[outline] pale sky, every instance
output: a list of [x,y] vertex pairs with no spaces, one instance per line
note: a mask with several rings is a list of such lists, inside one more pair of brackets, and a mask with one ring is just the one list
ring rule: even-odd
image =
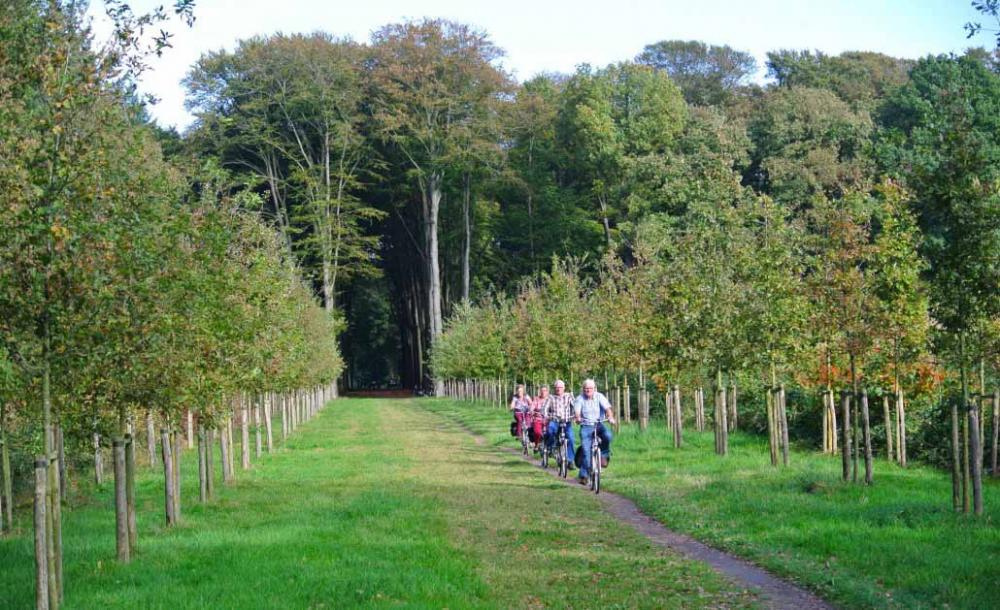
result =
[[[872,50],[895,56],[915,58],[934,53],[961,52],[972,44],[990,47],[993,39],[987,33],[967,42],[962,25],[978,17],[968,0],[620,0],[613,2],[590,0],[197,0],[193,29],[174,22],[169,29],[175,33],[173,44],[143,77],[142,90],[161,99],[150,111],[160,124],[185,129],[193,119],[184,108],[184,92],[180,82],[194,61],[203,53],[221,48],[232,49],[238,40],[260,34],[323,31],[365,42],[372,31],[385,24],[420,17],[441,17],[470,24],[487,31],[494,42],[508,53],[502,65],[521,81],[543,71],[570,72],[581,62],[599,66],[633,58],[646,44],[667,39],[699,40],[712,44],[725,44],[755,54],[763,71],[765,52],[781,48],[816,49],[832,55],[849,50]],[[159,5],[172,5],[171,0],[133,0],[136,11]],[[91,0],[91,15],[103,16],[103,0]],[[97,19],[94,32],[107,31]]]

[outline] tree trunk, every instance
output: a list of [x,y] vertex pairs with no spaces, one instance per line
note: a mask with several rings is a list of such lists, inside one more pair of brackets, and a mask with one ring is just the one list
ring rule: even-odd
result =
[[850,418],[851,396],[850,392],[844,391],[841,396],[842,441],[841,444],[842,466],[842,477],[845,482],[849,480],[850,476],[851,454],[851,422]]
[[35,465],[34,510],[35,588],[36,610],[50,610],[49,598],[48,550],[49,546],[47,539],[47,478],[48,460],[47,456],[36,456]]
[[883,407],[883,413],[886,442],[886,459],[891,462],[894,461],[893,440],[893,426],[889,402],[889,396],[887,394],[882,397]]
[[156,460],[156,444],[154,420],[152,412],[148,411],[146,415],[146,421],[147,441],[146,445],[147,453],[147,463],[151,468],[155,468]]
[[250,410],[244,401],[241,411],[241,465],[243,470],[249,470],[250,466],[250,448],[249,425],[249,414]]
[[871,485],[873,481],[873,470],[872,451],[870,421],[867,390],[863,390],[861,396],[861,403],[862,431],[864,446],[864,457],[865,471],[864,484]]
[[769,455],[772,466],[778,466],[778,443],[777,421],[775,405],[775,390],[773,385],[767,389],[765,406],[767,415],[767,419],[769,443]]
[[737,389],[735,383],[731,383],[729,390],[729,394],[728,398],[729,402],[729,431],[736,431],[738,427],[738,414],[737,393]]
[[208,493],[207,458],[206,454],[207,448],[205,426],[200,422],[197,435],[198,439],[198,454],[199,476],[199,498],[201,503],[206,503],[208,499]]
[[179,523],[182,519],[181,508],[182,501],[181,484],[181,467],[183,442],[179,428],[173,435],[174,450],[172,455],[173,459],[174,491],[174,510],[175,518]]
[[100,488],[103,484],[103,461],[100,437],[99,433],[95,431],[92,434],[92,445],[94,461],[94,478],[95,484]]
[[789,435],[787,413],[786,396],[784,386],[780,384],[778,394],[779,420],[781,435],[781,440],[783,465],[787,467],[790,462],[790,458]]
[[123,439],[115,438],[112,443],[112,453],[114,474],[115,494],[116,540],[117,560],[127,564],[130,560],[130,553],[127,498],[126,467],[126,459],[125,444]]
[[134,555],[137,548],[137,522],[135,489],[136,457],[135,438],[128,433],[125,437],[125,478],[126,510],[129,548],[130,552],[130,557]]
[[855,364],[855,358],[852,354],[850,357],[850,366],[852,385],[852,396],[853,400],[852,417],[852,436],[853,442],[852,463],[851,476],[852,482],[858,482],[858,475],[860,456],[859,429],[859,415],[860,399],[857,374]]
[[896,394],[896,451],[898,461],[901,467],[905,468],[907,464],[907,447],[905,415],[905,407],[903,391],[899,388]]
[[958,407],[956,402],[952,400],[951,413],[951,420],[952,436],[951,440],[952,448],[952,479],[953,507],[955,511],[962,511],[962,486],[961,475],[960,441]]
[[186,433],[187,449],[194,449],[194,435],[193,414],[191,409],[187,409],[186,414]]
[[970,406],[968,413],[968,427],[972,431],[970,436],[971,468],[971,477],[973,508],[974,514],[979,515],[983,514],[982,483],[982,453],[980,441],[978,414],[977,409]]
[[273,402],[273,394],[268,394],[264,401],[264,420],[266,435],[266,447],[269,454],[273,453],[273,437],[272,426],[271,409]]
[[161,429],[160,433],[161,439],[162,460],[164,471],[165,511],[165,520],[168,527],[176,525],[177,521],[175,511],[175,502],[174,495],[176,492],[174,488],[175,480],[173,469],[172,449],[170,440],[169,433],[166,429]]
[[225,433],[227,434],[228,447],[229,449],[228,456],[229,464],[228,462],[230,478],[234,481],[235,477],[235,446],[233,430],[234,426],[234,415],[227,418]]
[[222,466],[223,482],[225,484],[230,484],[232,481],[232,477],[229,471],[229,454],[230,448],[228,445],[228,441],[227,426],[225,424],[218,430],[220,445],[220,458]]
[[263,398],[263,394],[256,394],[252,410],[252,414],[255,439],[255,458],[259,459],[262,454],[262,437],[261,426],[262,422]]
[[206,429],[205,457],[206,479],[206,491],[207,499],[210,500],[214,498],[215,484],[214,474],[215,474],[213,462],[214,429]]
[[10,463],[9,448],[6,439],[6,428],[4,415],[0,412],[0,476],[2,476],[2,481],[0,485],[0,510],[3,514],[3,526],[0,530],[0,532],[8,532],[12,531],[13,525],[13,515],[12,472]]
[[462,261],[462,300],[468,302],[470,298],[470,293],[471,271],[470,266],[471,244],[471,176],[467,171],[464,176],[463,226],[464,232],[464,237]]
[[[1000,472],[998,472],[998,441],[1000,441],[1000,390],[994,390],[992,401],[992,433],[991,456],[991,475],[994,477],[1000,476]],[[5,478],[9,485],[9,474]],[[5,468],[9,473],[9,468],[5,466]]]
[[56,434],[57,455],[59,490],[60,498],[66,497],[67,481],[67,464],[65,452],[65,447],[64,432],[60,421],[55,430]]
[[[443,175],[434,172],[427,180],[427,191],[424,195],[424,216],[426,239],[426,247],[428,262],[427,276],[428,288],[428,311],[430,319],[431,348],[435,344],[443,329],[441,291],[441,283],[438,246],[438,221],[443,184]],[[434,396],[439,397],[443,395],[442,379],[434,378]]]

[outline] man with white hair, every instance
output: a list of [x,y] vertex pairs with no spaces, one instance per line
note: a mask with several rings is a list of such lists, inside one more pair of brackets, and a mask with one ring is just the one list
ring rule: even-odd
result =
[[554,393],[548,396],[543,406],[543,410],[547,423],[548,421],[545,440],[547,446],[551,452],[558,437],[559,426],[564,426],[568,443],[565,457],[569,469],[575,469],[574,459],[575,451],[574,429],[570,423],[574,415],[573,402],[573,394],[565,392],[565,381],[556,379],[554,386]]
[[583,460],[580,466],[578,482],[584,485],[589,481],[591,458],[591,450],[594,434],[598,434],[601,442],[601,452],[602,466],[606,465],[607,461],[611,454],[610,450],[612,438],[610,430],[601,423],[605,419],[611,424],[615,424],[613,409],[607,398],[601,393],[596,391],[596,382],[592,379],[586,379],[583,384],[583,393],[574,400],[575,421],[580,424],[581,444],[583,452]]

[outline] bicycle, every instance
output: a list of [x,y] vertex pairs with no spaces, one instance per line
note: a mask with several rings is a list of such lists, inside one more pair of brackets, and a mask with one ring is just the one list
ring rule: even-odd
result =
[[540,448],[540,465],[543,469],[547,469],[549,465],[550,453],[550,449],[547,440],[544,435],[543,436]]
[[558,434],[557,441],[558,443],[557,458],[558,473],[560,477],[567,478],[568,474],[568,461],[567,457],[568,447],[568,436],[566,432],[566,428],[568,422],[559,420],[558,425]]
[[600,432],[603,424],[599,421],[595,426],[591,446],[590,488],[595,494],[599,494],[600,490],[600,482],[603,458],[602,458]]
[[530,424],[528,414],[525,412],[521,419],[521,426],[520,424],[521,431],[520,438],[522,445],[523,456],[529,456],[530,437],[529,439],[529,428]]

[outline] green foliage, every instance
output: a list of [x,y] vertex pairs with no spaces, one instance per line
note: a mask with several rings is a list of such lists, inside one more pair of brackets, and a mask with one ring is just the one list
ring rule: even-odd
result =
[[733,49],[727,45],[708,45],[699,41],[665,40],[645,46],[642,52],[636,57],[637,62],[665,72],[682,91],[687,102],[696,106],[710,106],[723,104],[730,100],[740,87],[746,85],[757,69],[756,59],[750,53]]

